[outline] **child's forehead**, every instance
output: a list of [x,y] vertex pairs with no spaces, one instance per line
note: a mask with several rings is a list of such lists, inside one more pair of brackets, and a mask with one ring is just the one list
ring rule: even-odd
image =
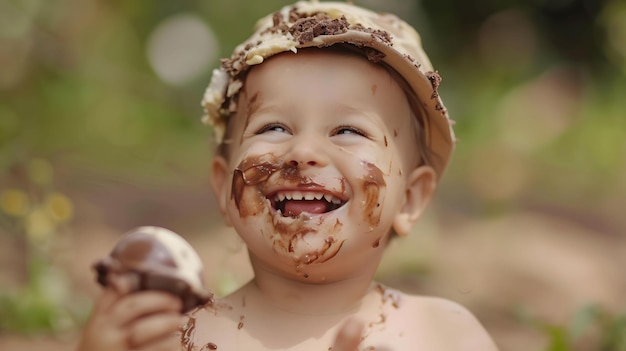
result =
[[392,79],[401,78],[396,73],[396,77],[391,77],[389,73],[389,68],[380,63],[373,63],[360,53],[338,46],[323,48],[308,48],[299,50],[297,54],[290,52],[286,52],[278,54],[266,59],[264,63],[253,67],[249,70],[243,83],[243,87],[245,90],[247,80],[253,79],[259,75],[255,72],[266,72],[270,71],[270,80],[272,74],[281,73],[289,75],[297,76],[302,74],[314,66],[318,68],[317,73],[343,73],[342,76],[346,76],[351,73],[354,74],[362,74],[366,79],[368,74],[383,75]]
[[350,51],[323,49],[305,49],[297,54],[289,53],[282,53],[251,69],[244,81],[238,101],[239,111],[232,118],[247,119],[256,112],[281,111],[293,104],[311,107],[330,114],[353,116],[358,114],[374,122],[380,127],[403,128],[411,128],[411,121],[414,117],[409,103],[408,93],[402,85],[392,75],[383,65],[371,62],[362,56]]
[[297,55],[289,52],[279,54],[270,58],[263,63],[250,69],[242,83],[242,92],[249,96],[257,94],[259,89],[277,91],[288,89],[286,82],[292,83],[297,80],[298,87],[308,91],[312,94],[325,94],[331,91],[337,93],[360,92],[365,86],[370,95],[376,95],[376,91],[379,86],[383,89],[393,85],[397,86],[396,91],[400,92],[402,85],[395,81],[399,76],[392,76],[389,70],[379,64],[370,62],[364,57],[349,51],[326,48],[310,48],[299,51]]

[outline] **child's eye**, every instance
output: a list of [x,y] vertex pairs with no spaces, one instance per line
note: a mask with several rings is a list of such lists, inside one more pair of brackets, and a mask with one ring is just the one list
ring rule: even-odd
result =
[[333,135],[352,134],[354,134],[360,136],[367,137],[367,134],[361,130],[355,127],[349,126],[339,126],[333,131]]
[[262,134],[268,132],[272,132],[287,133],[289,132],[287,128],[283,125],[279,123],[268,123],[259,129],[256,133],[258,136],[258,134]]

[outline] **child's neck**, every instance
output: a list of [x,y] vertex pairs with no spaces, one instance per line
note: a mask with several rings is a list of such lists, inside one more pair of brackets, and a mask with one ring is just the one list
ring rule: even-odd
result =
[[260,269],[255,269],[255,278],[251,284],[250,289],[256,289],[259,297],[267,303],[267,307],[291,314],[308,315],[312,316],[335,315],[353,313],[360,308],[363,297],[371,290],[373,273],[366,272],[361,275],[333,282],[314,284],[303,282]]

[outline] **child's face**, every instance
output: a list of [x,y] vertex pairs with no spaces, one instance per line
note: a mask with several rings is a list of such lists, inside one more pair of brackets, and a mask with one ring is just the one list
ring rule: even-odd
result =
[[384,68],[356,55],[325,50],[303,50],[296,55],[289,53],[281,54],[252,69],[239,96],[238,112],[231,119],[228,160],[218,155],[214,162],[214,187],[227,222],[233,225],[248,246],[253,262],[283,273],[293,274],[309,281],[331,280],[332,276],[365,265],[376,264],[391,228],[403,235],[410,228],[429,199],[435,182],[434,172],[427,166],[418,167],[418,153],[410,109],[404,93]]

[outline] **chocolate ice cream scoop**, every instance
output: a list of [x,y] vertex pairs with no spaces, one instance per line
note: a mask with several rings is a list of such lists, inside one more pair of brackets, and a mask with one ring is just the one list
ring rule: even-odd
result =
[[203,288],[203,267],[199,256],[187,241],[177,234],[169,230],[158,227],[145,226],[134,229],[120,238],[109,255],[95,263],[94,267],[97,273],[97,281],[103,286],[112,286],[116,288],[120,278],[126,279],[130,284],[130,291],[157,290],[168,292],[180,297],[183,304],[182,312],[186,312],[196,307],[212,302],[213,294]]

